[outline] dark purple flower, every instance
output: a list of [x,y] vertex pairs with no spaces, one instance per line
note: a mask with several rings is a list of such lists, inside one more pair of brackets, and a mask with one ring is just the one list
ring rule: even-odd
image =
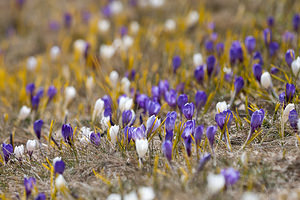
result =
[[207,40],[205,43],[205,47],[208,52],[212,53],[214,50],[214,42],[210,40]]
[[274,23],[274,17],[273,16],[269,16],[267,19],[267,23],[269,27],[273,27]]
[[223,128],[226,122],[227,122],[227,128],[229,129],[230,126],[233,119],[233,115],[231,111],[229,110],[227,110],[216,114],[215,116],[215,120],[217,124],[220,128],[222,131],[223,129]]
[[298,130],[298,125],[297,127],[298,121],[298,115],[296,110],[294,109],[290,111],[288,121],[289,119],[289,122],[292,128],[296,131]]
[[214,69],[216,62],[216,60],[214,56],[213,55],[209,55],[211,56],[208,56],[206,61],[207,65],[207,73],[209,77],[210,77]]
[[221,42],[217,44],[216,47],[217,54],[219,57],[223,55],[224,49],[224,43],[221,43]]
[[72,23],[72,15],[71,14],[67,12],[67,13],[64,14],[64,24],[66,28],[70,28]]
[[262,68],[260,64],[254,64],[253,67],[253,73],[257,81],[260,82],[261,77],[262,73]]
[[173,70],[173,71],[175,74],[177,70],[181,65],[181,58],[178,56],[174,56],[172,60]]
[[255,60],[258,60],[259,61],[258,64],[263,65],[264,61],[263,63],[263,59],[261,53],[258,51],[256,51],[253,56],[254,61]]
[[146,108],[148,112],[149,116],[156,115],[160,112],[161,107],[160,103],[154,101],[148,100],[146,106]]
[[37,120],[35,121],[33,126],[34,130],[35,133],[38,139],[40,140],[41,136],[41,130],[44,122],[42,121],[44,120],[39,119],[41,120]]
[[177,105],[180,111],[182,111],[182,107],[188,102],[188,96],[186,94],[183,94],[179,95],[179,96],[177,100]]
[[35,199],[36,200],[46,200],[46,195],[43,193],[39,193]]
[[92,132],[90,135],[90,139],[91,143],[97,146],[99,146],[101,141],[101,134],[100,133],[96,133]]
[[159,102],[160,100],[160,94],[159,87],[157,86],[152,86],[151,90],[152,98],[153,100]]
[[295,30],[297,32],[299,28],[300,24],[300,15],[299,14],[295,14],[292,20],[294,32]]
[[26,92],[32,96],[33,96],[35,89],[35,84],[33,83],[31,83],[27,85],[26,88]]
[[203,135],[204,127],[203,125],[199,125],[201,126],[197,126],[195,129],[194,138],[197,145],[199,145],[201,141]]
[[33,96],[31,100],[32,108],[37,110],[40,102],[40,97],[38,95],[34,95],[36,96]]
[[201,84],[203,82],[204,78],[204,68],[201,64],[201,66],[199,66],[195,69],[194,74],[194,76],[198,83]]
[[170,89],[172,90],[166,91],[165,95],[165,99],[169,106],[174,108],[175,106],[176,108],[177,101],[176,103],[177,98],[177,94],[175,90],[174,89]]
[[128,125],[130,126],[132,123],[135,117],[134,111],[132,110],[125,110],[122,114],[122,123],[124,128],[127,124]]
[[108,117],[108,115],[111,119],[112,113],[112,109],[109,107],[108,107],[104,109],[104,114],[103,112],[104,116],[104,117]]
[[49,100],[53,99],[53,98],[57,93],[57,89],[52,85],[53,86],[49,86],[47,93]]
[[244,85],[244,79],[240,76],[235,78],[234,86],[236,94],[237,94],[243,89]]
[[164,155],[168,160],[170,162],[172,159],[172,142],[168,140],[165,140],[162,145],[162,151]]
[[40,98],[42,98],[44,94],[44,89],[45,88],[41,87],[37,90],[36,95],[37,96]]
[[160,83],[158,84],[160,95],[164,95],[169,89],[169,82],[167,80],[163,80],[158,82]]
[[207,100],[207,96],[205,92],[203,91],[197,91],[195,97],[195,102],[196,108],[198,111],[203,107],[205,106]]
[[55,173],[62,174],[63,174],[63,173],[65,169],[65,164],[63,160],[58,160],[54,163],[54,167]]
[[275,67],[272,67],[270,71],[272,75],[273,74],[277,74],[279,71],[279,69]]
[[256,44],[256,39],[252,36],[247,36],[245,40],[245,45],[249,54],[250,54],[254,51]]
[[285,92],[283,92],[279,94],[279,100],[281,104],[285,103]]
[[173,137],[173,131],[175,127],[176,117],[177,119],[177,114],[174,110],[173,112],[168,112],[166,117],[165,124],[166,133],[165,140],[169,140],[172,141]]
[[194,112],[194,104],[192,103],[186,103],[182,108],[182,112],[184,116],[185,116],[187,120],[191,120],[193,116]]
[[26,194],[27,199],[30,195],[32,191],[33,190],[36,183],[36,181],[34,177],[32,177],[26,178],[25,176],[24,181],[24,183]]
[[232,44],[229,52],[230,56],[230,63],[232,64],[236,64],[239,60],[239,62],[243,62],[243,51],[241,45],[239,41],[234,41]]
[[192,140],[191,136],[189,137],[188,138],[184,140],[184,144],[186,149],[187,154],[190,158],[192,151],[192,147],[191,142],[192,144]]
[[287,83],[286,86],[285,95],[285,99],[287,103],[288,101],[288,103],[292,101],[295,93],[295,85]]
[[148,102],[149,98],[147,95],[143,94],[138,94],[140,95],[137,95],[136,101],[139,108],[143,108],[141,109],[146,110],[146,103]]
[[279,44],[276,42],[271,42],[269,46],[269,52],[271,57],[274,56],[279,48]]
[[272,39],[272,33],[270,29],[268,28],[266,28],[263,32],[264,41],[266,45],[269,45],[271,43]]
[[221,174],[224,176],[225,180],[226,186],[230,186],[233,185],[239,180],[240,176],[240,175],[239,171],[236,170],[232,168],[226,168],[228,169],[223,169],[221,170]]
[[285,55],[285,60],[288,66],[291,66],[291,63],[294,61],[295,57],[295,53],[293,49],[288,49]]
[[262,124],[264,118],[264,114],[265,114],[263,109],[259,109],[261,110],[257,110],[252,114],[251,119],[250,125],[251,127],[251,134],[260,128]]
[[200,160],[199,163],[197,170],[198,172],[202,170],[207,162],[210,160],[211,156],[211,154],[207,153],[206,152]]
[[71,145],[73,141],[73,130],[71,125],[69,124],[64,124],[63,123],[61,132],[65,142],[66,142]]
[[104,107],[107,108],[111,108],[112,106],[112,100],[110,96],[106,95],[105,94],[102,98],[102,99],[104,102]]
[[217,127],[215,126],[209,126],[208,128],[207,126],[206,134],[207,138],[212,149],[213,151],[213,146],[215,138],[215,134],[217,130]]
[[10,144],[3,143],[2,146],[2,150],[4,157],[6,163],[7,163],[11,154],[13,154],[13,146]]

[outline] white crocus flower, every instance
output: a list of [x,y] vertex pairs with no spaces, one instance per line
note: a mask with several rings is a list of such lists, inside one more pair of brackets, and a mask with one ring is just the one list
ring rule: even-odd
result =
[[165,26],[165,30],[171,32],[175,30],[176,28],[176,22],[172,19],[168,19],[167,21],[166,19]]
[[135,191],[133,191],[129,193],[124,195],[124,200],[139,200],[137,195]]
[[60,48],[57,46],[53,46],[50,50],[50,56],[52,60],[57,60],[58,56],[59,58],[60,52]]
[[100,115],[101,116],[104,110],[104,102],[100,97],[95,103],[92,117],[92,121],[94,121],[96,117]]
[[121,86],[123,90],[124,93],[128,95],[130,94],[130,84],[131,84],[127,77],[123,77],[121,81]]
[[203,58],[201,53],[197,53],[193,55],[193,62],[195,67],[197,67],[203,64]]
[[226,102],[224,101],[222,102],[218,102],[216,105],[216,109],[217,113],[219,113],[227,110],[228,108],[228,106]]
[[128,35],[125,35],[122,39],[122,49],[126,51],[127,50],[133,45],[134,41],[132,37]]
[[260,81],[263,88],[267,89],[272,88],[272,80],[269,72],[264,72],[261,76],[261,81]]
[[21,159],[24,153],[24,146],[22,145],[18,146],[16,146],[14,150],[14,154],[17,159]]
[[75,97],[76,95],[76,89],[72,86],[68,86],[70,87],[66,87],[65,90],[65,102],[67,106]]
[[94,82],[94,78],[91,76],[89,76],[86,81],[86,87],[88,92],[91,93],[94,87],[95,83]]
[[110,80],[111,86],[114,88],[116,88],[118,82],[119,76],[118,72],[114,71],[113,70],[110,74],[109,78]]
[[218,175],[211,173],[209,173],[207,177],[208,186],[207,184],[207,186],[209,191],[214,194],[215,193],[219,192],[225,185],[225,179],[223,175],[221,174],[216,174]]
[[295,76],[298,77],[299,72],[300,68],[300,57],[296,57],[298,58],[294,60],[291,65],[292,71]]
[[55,182],[55,187],[60,190],[64,190],[62,189],[66,188],[66,182],[63,176],[63,175],[60,174],[56,177]]
[[38,144],[36,140],[28,140],[26,144],[26,148],[28,153],[30,154],[28,155],[32,155],[33,151],[37,148]]
[[147,152],[148,148],[148,140],[146,139],[138,139],[135,141],[136,145],[136,150],[138,154],[139,158],[143,158]]
[[85,50],[86,46],[86,41],[82,40],[83,39],[79,39],[75,41],[74,44],[74,50],[80,53],[81,54],[83,54]]
[[110,21],[106,20],[107,19],[102,19],[98,21],[98,30],[103,33],[107,32],[110,28]]
[[120,194],[113,193],[109,195],[106,200],[121,200],[122,198]]
[[90,138],[90,134],[93,132],[90,130],[90,128],[84,126],[84,128],[83,126],[80,130],[82,135],[86,138]]
[[32,110],[28,107],[24,105],[24,106],[21,107],[18,117],[19,120],[25,120],[29,115],[31,111]]
[[130,110],[133,105],[133,99],[131,98],[122,96],[119,101],[119,108],[122,114],[125,110]]
[[120,14],[118,13],[122,12],[123,8],[123,5],[121,1],[114,0],[116,1],[112,1],[109,5],[110,11],[111,9],[112,14]]
[[38,63],[36,58],[33,56],[32,56],[28,58],[27,61],[27,69],[30,71],[36,70],[34,69],[37,67],[37,63]]
[[192,26],[196,24],[197,23],[199,19],[199,15],[197,11],[192,11],[188,14],[187,19],[187,21],[186,22],[188,26]]
[[116,144],[119,130],[119,125],[113,125],[115,126],[111,126],[109,132],[111,140],[111,142],[114,144]]
[[138,190],[138,195],[140,198],[140,200],[153,200],[155,197],[155,193],[152,187],[140,187]]
[[115,47],[112,45],[101,45],[100,48],[100,53],[101,57],[105,58],[106,59],[110,59],[115,53]]
[[134,21],[130,23],[129,29],[132,34],[137,34],[139,30],[139,23],[136,21]]
[[288,120],[289,114],[291,110],[295,109],[295,105],[293,104],[288,104],[284,110],[283,113],[282,117],[283,123],[286,123]]
[[109,127],[108,123],[110,122],[110,117],[109,116],[105,117],[104,118],[104,114],[102,114],[102,117],[100,122],[101,126],[101,127],[105,132]]

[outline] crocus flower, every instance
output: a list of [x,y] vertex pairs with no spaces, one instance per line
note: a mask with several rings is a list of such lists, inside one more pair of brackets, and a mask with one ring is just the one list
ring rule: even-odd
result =
[[20,120],[25,120],[29,115],[31,111],[31,109],[30,108],[26,106],[22,106],[19,113],[18,118]]
[[234,86],[236,95],[237,94],[241,91],[242,88],[243,90],[244,84],[244,79],[240,76],[238,77],[236,77],[235,79]]
[[210,159],[211,158],[211,154],[207,153],[205,153],[200,160],[198,165],[197,172],[199,172],[203,169],[205,165]]
[[293,49],[288,49],[285,55],[285,60],[287,64],[287,65],[291,67],[291,65],[295,58],[295,53]]
[[262,56],[260,52],[258,51],[256,51],[253,56],[253,59],[259,62],[258,63],[258,64],[263,65],[264,64]]
[[114,145],[117,141],[118,134],[119,130],[119,126],[117,125],[112,126],[110,127],[109,132],[111,140],[111,141]]
[[226,185],[227,187],[230,186],[234,185],[239,179],[240,178],[240,174],[239,171],[236,170],[232,168],[226,168],[228,169],[223,169],[221,170],[221,174],[224,176]]
[[66,87],[65,90],[65,104],[67,105],[75,98],[76,94],[76,89],[72,86],[68,86],[70,87]]
[[139,139],[145,139],[146,137],[146,129],[144,125],[142,124],[141,126],[133,129],[132,135],[132,139],[135,141]]
[[36,200],[46,200],[46,195],[43,193],[39,193],[35,199]]
[[36,179],[33,177],[26,178],[25,176],[24,180],[24,184],[27,198],[29,197],[31,193],[34,188],[34,187],[36,184]]
[[193,62],[195,66],[199,66],[203,64],[203,58],[201,53],[195,53],[193,56]]
[[268,28],[267,28],[263,31],[263,35],[264,39],[266,45],[269,45],[271,43],[272,39],[272,33],[270,29]]
[[97,116],[101,116],[102,113],[104,109],[104,102],[100,97],[95,103],[92,117],[92,121],[93,121],[95,120]]
[[224,43],[219,42],[221,43],[216,44],[216,48],[217,54],[219,57],[223,55],[224,49]]
[[157,86],[152,86],[151,91],[153,101],[159,102],[160,100],[160,94],[159,87]]
[[194,137],[195,127],[195,120],[188,120],[188,121],[184,123],[183,128],[184,126],[184,129],[181,136],[184,140],[188,139],[192,134]]
[[119,75],[117,71],[113,70],[110,74],[109,77],[110,83],[113,89],[115,89],[118,83]]
[[227,110],[228,108],[227,104],[224,100],[223,102],[218,102],[216,105],[216,109],[217,113],[219,113]]
[[289,116],[288,119],[291,126],[296,132],[298,129],[297,122],[298,124],[298,115],[296,110],[294,109],[289,112]]
[[37,147],[37,141],[35,140],[28,140],[26,144],[26,148],[29,155],[31,157],[34,151]]
[[92,132],[90,135],[90,139],[91,143],[97,146],[101,145],[100,144],[101,138],[101,134],[100,133],[96,133]]
[[59,190],[64,190],[62,189],[66,188],[66,182],[63,176],[63,175],[60,174],[56,177],[55,182],[55,188],[57,188]]
[[134,129],[136,129],[134,127],[130,127],[126,126],[123,130],[124,130],[124,135],[125,139],[129,140],[127,141],[130,142],[131,141]]
[[214,42],[210,40],[207,40],[205,43],[205,47],[207,51],[212,53],[214,49]]
[[273,74],[277,74],[279,71],[279,69],[275,67],[272,67],[270,71],[272,75]]
[[194,76],[198,83],[201,84],[203,82],[204,78],[204,67],[201,65],[197,67],[194,72]]
[[229,110],[225,110],[225,111],[218,113],[215,115],[215,120],[220,129],[223,130],[223,128],[226,122],[227,122],[227,128],[229,128],[233,119],[233,115],[231,111]]
[[208,56],[206,61],[207,63],[207,73],[209,77],[210,77],[214,69],[216,62],[216,60],[214,56],[213,55],[209,55],[211,56]]
[[267,23],[269,27],[273,27],[274,23],[274,17],[273,16],[269,16],[267,19]]
[[300,57],[297,57],[292,63],[291,65],[292,69],[292,71],[295,77],[298,77],[299,72],[300,68]]
[[137,94],[136,102],[139,108],[143,108],[141,109],[146,110],[146,103],[148,102],[149,98],[147,95],[143,94],[139,94],[138,96]]
[[169,89],[169,82],[166,80],[162,80],[158,82],[160,83],[158,84],[160,95],[164,95]]
[[63,173],[65,169],[65,165],[64,161],[60,159],[61,160],[57,160],[54,164],[54,167],[55,173],[62,174],[63,174]]
[[250,54],[254,51],[256,44],[256,39],[252,36],[247,36],[245,40],[245,45],[249,54]]
[[287,103],[288,101],[288,103],[292,101],[295,93],[295,85],[287,83],[286,85],[285,94],[285,99]]
[[243,61],[243,51],[241,45],[239,41],[234,41],[231,46],[229,54],[230,54],[230,63],[232,64],[236,64],[238,61],[241,62]]
[[171,159],[172,161],[172,142],[168,140],[165,140],[162,145],[162,151],[164,155],[170,163]]
[[256,111],[252,114],[251,120],[251,124],[250,122],[251,129],[250,129],[251,134],[255,132],[254,131],[258,130],[261,126],[263,121],[265,112],[263,111],[265,110],[261,109]]
[[194,112],[194,104],[192,103],[186,103],[182,108],[182,112],[184,116],[185,116],[187,120],[191,120],[193,116]]
[[208,140],[213,152],[214,152],[214,150],[213,146],[215,138],[215,134],[217,130],[217,127],[215,126],[209,126],[208,128],[207,126],[206,135]]
[[282,122],[283,124],[287,122],[288,120],[288,119],[290,112],[291,111],[295,109],[295,105],[290,103],[285,107],[285,109],[283,111],[282,118]]
[[282,40],[286,43],[290,43],[290,44],[294,41],[295,37],[295,34],[291,32],[287,31],[286,30],[282,37]]
[[279,94],[279,100],[281,104],[285,103],[285,92],[283,92]]
[[177,94],[175,90],[171,89],[172,90],[166,91],[165,95],[165,99],[169,106],[174,108],[176,106],[177,102],[176,103],[177,98]]
[[192,140],[191,136],[189,137],[188,138],[184,140],[184,144],[186,149],[187,154],[190,158],[192,151],[192,147],[191,142],[192,144]]
[[175,111],[167,113],[166,119],[165,121],[165,125],[166,133],[165,140],[169,140],[172,141],[173,137],[173,131],[174,129],[177,116],[177,113]]
[[14,150],[14,154],[17,159],[21,160],[21,159],[24,154],[24,146],[22,145],[18,146],[16,146]]
[[31,98],[33,96],[35,89],[35,84],[33,83],[31,83],[27,85],[26,88],[26,92],[31,95]]
[[188,102],[188,96],[186,94],[183,94],[179,95],[179,96],[177,100],[177,105],[180,111],[182,111],[183,106]]
[[160,112],[161,107],[160,103],[154,101],[148,100],[146,103],[146,109],[148,112],[149,116],[156,115]]
[[36,96],[33,96],[31,100],[32,108],[33,110],[37,110],[40,102],[40,97],[38,95],[34,95]]
[[177,70],[181,65],[181,58],[178,56],[174,56],[172,60],[173,67],[173,71],[175,74]]
[[260,82],[263,87],[263,88],[268,89],[272,88],[273,84],[272,86],[272,80],[269,72],[264,72],[261,76]]
[[136,150],[138,154],[139,158],[143,158],[147,152],[148,148],[148,140],[146,139],[137,139],[135,142],[136,146]]
[[133,104],[133,100],[131,98],[124,96],[126,97],[122,96],[119,98],[119,108],[122,114],[125,110],[130,110]]
[[207,183],[208,181],[207,185],[208,184],[207,186],[210,193],[214,194],[218,192],[222,189],[224,188],[225,184],[225,179],[223,175],[221,174],[215,174],[209,173],[207,177]]
[[62,127],[61,132],[65,142],[71,145],[73,141],[73,130],[71,125],[69,124],[63,124]]
[[41,120],[37,120],[35,121],[33,126],[34,130],[35,133],[38,139],[40,140],[41,136],[41,130],[44,122],[42,121],[44,120],[39,119]]
[[13,151],[13,146],[10,144],[3,143],[2,146],[2,150],[4,157],[6,163],[7,163],[11,154],[13,154],[14,150]]
[[262,68],[260,64],[254,64],[253,67],[253,73],[257,81],[260,82],[262,73]]
[[300,24],[300,15],[299,14],[295,14],[292,20],[294,32],[295,30],[297,32],[299,28]]
[[66,28],[70,28],[71,27],[72,19],[72,15],[71,14],[67,12],[67,13],[64,14],[64,24]]
[[276,42],[271,42],[269,46],[269,52],[271,57],[274,56],[279,48],[279,44]]
[[[160,126],[161,122],[162,121],[154,116],[156,115],[152,115],[152,116],[148,118],[147,123],[147,131],[146,131],[149,136],[152,132],[156,131],[156,129]],[[154,123],[155,121],[155,125]]]
[[197,91],[195,97],[195,101],[196,107],[198,111],[203,107],[205,106],[207,100],[207,96],[205,92],[206,91]]
[[57,93],[57,88],[56,90],[55,86],[51,85],[53,86],[49,86],[47,93],[47,95],[49,99],[49,101],[52,100]]
[[199,145],[201,141],[203,135],[204,127],[203,125],[199,125],[201,126],[197,126],[195,129],[194,138],[197,145]]
[[135,121],[135,114],[133,110],[125,110],[122,114],[122,121],[123,127],[127,125],[131,126],[130,125]]

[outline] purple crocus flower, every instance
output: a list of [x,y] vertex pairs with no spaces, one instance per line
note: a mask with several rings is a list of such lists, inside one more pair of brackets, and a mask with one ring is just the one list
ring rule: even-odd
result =
[[64,24],[66,28],[70,28],[72,23],[72,15],[71,14],[67,12],[67,13],[64,14]]
[[188,96],[186,94],[183,94],[179,95],[179,96],[177,100],[177,105],[180,111],[182,111],[183,106],[188,102]]
[[104,102],[104,107],[107,108],[111,108],[112,106],[112,100],[110,96],[109,95],[105,95],[101,98]]
[[300,15],[299,14],[295,14],[292,20],[294,32],[295,30],[297,32],[299,28],[300,24]]
[[212,149],[212,151],[214,151],[213,148],[214,150],[213,146],[215,138],[215,134],[217,130],[217,127],[215,126],[209,126],[208,128],[207,126],[206,134],[207,138]]
[[66,142],[71,145],[73,141],[73,130],[71,125],[69,124],[64,124],[63,123],[61,132],[65,142]]
[[170,89],[172,90],[166,91],[165,95],[165,99],[169,106],[175,108],[177,103],[176,101],[177,99],[177,94],[175,90],[174,89]]
[[256,44],[256,39],[252,36],[247,36],[245,40],[245,45],[249,54],[250,54],[254,51]]
[[184,129],[182,133],[181,137],[185,140],[193,135],[194,137],[195,129],[195,120],[188,120],[188,121],[184,123],[183,128],[184,126]]
[[279,71],[279,69],[275,67],[272,67],[270,71],[272,75],[273,74],[277,74]]
[[285,103],[285,92],[283,92],[279,94],[279,101],[281,104]]
[[144,94],[141,94],[137,95],[136,101],[139,108],[142,108],[145,112],[146,110],[146,104],[149,99],[150,98],[146,95]]
[[57,88],[56,90],[55,86],[51,85],[53,86],[49,86],[47,93],[47,97],[48,95],[49,100],[53,99],[53,98],[57,93]]
[[194,76],[198,83],[201,84],[203,82],[204,78],[204,68],[201,64],[201,66],[199,66],[195,69],[194,74]]
[[240,76],[235,78],[234,86],[236,94],[237,94],[243,89],[244,85],[244,79]]
[[296,110],[294,109],[290,111],[288,121],[289,119],[289,122],[292,128],[296,131],[298,130],[298,124],[297,126],[298,122],[298,115]]
[[38,139],[40,140],[41,136],[41,130],[44,122],[42,121],[44,120],[39,119],[41,120],[37,120],[35,121],[33,126],[34,130],[35,133]]
[[274,23],[274,17],[273,16],[269,16],[267,19],[267,23],[269,27],[273,27]]
[[134,127],[130,127],[126,126],[124,129],[124,134],[125,140],[127,137],[128,142],[130,142],[132,138],[134,129],[136,129]]
[[271,42],[269,46],[269,52],[271,57],[274,56],[279,48],[279,44],[276,42]]
[[59,22],[53,20],[49,22],[49,29],[52,31],[58,31],[60,29],[60,25]]
[[233,115],[231,111],[229,110],[227,110],[216,114],[215,116],[215,120],[217,124],[220,128],[222,131],[223,129],[223,128],[226,122],[228,121],[227,126],[228,130],[230,126],[233,119]]
[[192,144],[191,146],[192,140],[191,136],[188,137],[188,138],[184,140],[184,144],[186,149],[187,154],[190,158],[192,151]]
[[216,60],[214,56],[213,55],[209,55],[211,56],[208,56],[206,61],[207,65],[207,73],[209,77],[210,77],[214,69],[216,62]]
[[170,163],[172,159],[172,142],[168,140],[165,140],[162,145],[162,151],[164,155],[167,159]]
[[97,146],[101,145],[100,144],[101,138],[101,134],[100,133],[96,133],[92,132],[90,135],[90,139],[91,143]]
[[111,10],[109,5],[106,6],[101,9],[101,11],[104,16],[109,18],[112,14]]
[[32,108],[36,110],[37,110],[40,102],[40,97],[37,95],[36,95],[32,97],[31,100]]
[[33,96],[35,89],[35,84],[33,83],[31,83],[26,86],[26,91],[29,95],[30,93],[30,96]]
[[104,117],[108,117],[109,115],[110,119],[112,114],[112,109],[109,107],[104,109],[104,114],[103,112]]
[[166,133],[165,140],[167,140],[172,141],[173,139],[173,131],[175,127],[176,117],[177,119],[177,114],[174,110],[173,112],[168,112],[166,117],[165,124]]
[[176,91],[179,93],[184,93],[184,90],[185,84],[186,83],[183,82],[179,83],[176,87]]
[[285,55],[285,60],[288,66],[291,67],[291,63],[294,61],[295,57],[295,53],[293,49],[288,49]]
[[263,63],[263,59],[261,53],[258,51],[256,51],[253,56],[254,61],[255,60],[258,60],[259,61],[258,64],[263,65],[264,61]]
[[41,87],[37,90],[36,95],[37,96],[40,98],[42,98],[44,94],[44,89],[45,88]]
[[260,64],[254,64],[252,70],[253,68],[253,73],[257,81],[260,82],[261,77],[262,73],[262,68]]
[[235,184],[239,179],[240,178],[240,174],[239,171],[236,170],[232,168],[226,168],[228,169],[223,169],[221,170],[221,174],[224,176],[225,180],[225,182],[226,186],[230,186]]
[[55,173],[62,174],[63,174],[63,173],[65,169],[65,164],[63,160],[59,160],[55,162],[54,167]]
[[36,200],[46,200],[46,195],[43,193],[39,193],[35,199]]
[[151,91],[153,101],[159,102],[160,100],[160,94],[159,87],[157,86],[152,86]]
[[2,146],[2,150],[4,157],[6,163],[7,163],[11,154],[13,154],[13,146],[10,144],[3,143]]
[[214,42],[210,40],[207,40],[205,43],[205,47],[208,52],[212,53],[214,50]]
[[193,116],[194,112],[194,104],[192,103],[186,103],[182,108],[182,112],[184,116],[185,116],[187,120],[191,120]]
[[287,83],[286,86],[285,95],[285,99],[287,103],[288,101],[288,103],[292,101],[295,93],[295,85]]
[[149,116],[156,115],[160,112],[161,107],[160,103],[154,101],[148,100],[146,104],[146,109],[148,112]]
[[286,43],[292,43],[293,42],[295,38],[295,34],[291,32],[287,31],[286,30],[282,37],[282,40]]
[[88,23],[91,17],[92,16],[90,12],[86,10],[83,10],[81,13],[81,17],[83,22]]
[[216,47],[217,54],[219,57],[223,55],[224,49],[224,43],[221,43],[221,42],[217,44]]
[[197,145],[199,145],[201,141],[203,134],[204,129],[204,125],[199,125],[201,126],[197,126],[195,129],[194,138]]
[[172,62],[173,67],[173,71],[175,74],[177,70],[181,65],[181,58],[177,55],[173,57]]
[[263,32],[264,41],[266,45],[269,45],[271,43],[272,39],[272,33],[270,29],[268,28],[266,28]]
[[120,28],[120,33],[121,37],[125,37],[123,36],[127,35],[128,31],[127,27],[123,26]]
[[200,172],[204,167],[206,163],[210,160],[211,156],[211,154],[207,153],[206,152],[200,160],[199,163],[197,170],[197,172]]
[[239,60],[239,62],[243,62],[243,51],[241,45],[239,41],[234,41],[232,44],[229,52],[230,56],[230,63],[233,65],[237,63]]
[[231,72],[233,71],[229,72],[225,74],[224,73],[224,77],[227,82],[231,82],[231,81],[233,77],[233,72]]
[[203,107],[205,106],[207,100],[207,96],[205,92],[203,91],[197,91],[195,96],[195,100],[196,108],[198,111]]
[[145,133],[146,129],[145,126],[142,124],[141,126],[133,129],[132,136],[132,138],[135,142],[137,139],[141,139],[146,138],[146,131]]
[[252,115],[250,124],[251,128],[250,131],[251,135],[256,131],[254,130],[258,130],[261,126],[263,122],[264,117],[264,113],[265,114],[263,109],[259,109],[261,110],[256,110]]
[[125,110],[122,114],[122,121],[123,127],[127,125],[129,125],[129,127],[132,123],[135,117],[134,111],[132,110]]
[[25,176],[24,181],[24,183],[26,194],[27,199],[29,197],[31,193],[34,188],[34,187],[36,184],[36,179],[33,177],[26,178]]
[[167,80],[163,80],[158,82],[160,83],[158,84],[160,95],[164,95],[169,89],[169,82]]

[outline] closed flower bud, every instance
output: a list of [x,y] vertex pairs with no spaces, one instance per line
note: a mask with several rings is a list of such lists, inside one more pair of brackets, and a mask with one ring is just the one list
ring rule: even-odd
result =
[[83,39],[79,39],[75,41],[74,44],[74,49],[75,51],[80,53],[82,56],[84,52],[86,47],[86,41],[82,40]]
[[192,26],[196,24],[197,24],[199,17],[199,13],[196,11],[191,11],[188,15],[186,21],[187,26]]
[[[152,133],[153,132],[160,126],[161,122],[162,121],[154,116],[156,115],[152,115],[152,116],[148,118],[147,123],[147,131],[148,135]],[[155,121],[155,125],[154,123]],[[149,132],[151,131],[151,133]],[[151,130],[152,129],[152,132]]]
[[293,74],[294,74],[294,76],[298,77],[299,72],[300,68],[300,57],[297,57],[297,59],[293,61],[291,65]]
[[136,21],[134,21],[130,23],[129,29],[132,34],[137,34],[139,30],[139,23]]
[[24,146],[22,145],[18,146],[16,146],[14,150],[14,154],[16,158],[20,160],[22,157],[24,153]]
[[295,53],[293,49],[288,49],[285,55],[285,60],[288,66],[292,66],[291,65],[295,58]]
[[61,160],[56,160],[54,163],[54,167],[55,173],[62,174],[63,174],[63,173],[65,169],[65,165],[64,161],[60,159]]
[[195,101],[196,107],[198,111],[203,107],[205,106],[207,100],[207,96],[205,92],[203,91],[197,91],[196,95],[195,96]]
[[19,120],[25,120],[29,115],[31,111],[31,109],[30,108],[26,106],[22,106],[22,108],[21,108],[18,116]]
[[50,56],[52,60],[57,60],[58,56],[59,58],[60,52],[60,48],[57,46],[53,46],[50,50]]
[[188,96],[186,94],[183,94],[179,95],[179,96],[177,100],[177,105],[180,111],[182,111],[183,106],[187,103],[188,103]]
[[105,59],[109,59],[114,55],[116,50],[114,46],[112,45],[104,45],[104,44],[100,46],[100,53],[101,57]]
[[244,79],[240,76],[236,78],[235,79],[234,86],[236,94],[237,94],[243,89],[244,85]]
[[109,21],[105,19],[101,19],[100,21],[99,19],[97,26],[98,24],[98,30],[103,33],[107,32],[109,30],[110,26],[110,22]]
[[201,53],[197,53],[193,55],[193,62],[195,67],[199,66],[203,64],[203,58]]
[[3,143],[2,146],[2,150],[4,157],[6,163],[7,163],[11,154],[13,154],[14,150],[13,151],[13,146],[11,144],[7,144]]
[[181,65],[181,58],[178,56],[174,56],[172,60],[173,67],[173,71],[175,74],[177,70]]
[[254,76],[258,82],[260,82],[262,73],[262,68],[260,64],[254,64],[253,67],[253,72]]
[[254,37],[252,36],[247,36],[245,40],[245,45],[249,54],[251,54],[254,50],[256,45],[256,41]]
[[130,110],[133,105],[133,99],[130,99],[132,98],[122,96],[119,101],[119,108],[122,114],[125,110]]
[[30,71],[36,70],[34,69],[37,67],[37,63],[38,63],[36,58],[33,56],[32,56],[28,58],[27,61],[27,69]]
[[226,186],[231,186],[233,185],[239,180],[240,176],[240,175],[239,171],[236,170],[232,168],[226,168],[228,169],[223,169],[221,170],[221,174],[224,176],[225,180]]
[[38,139],[40,140],[41,136],[41,130],[44,122],[42,121],[44,120],[37,120],[34,122],[34,126],[33,124],[34,131]]
[[110,83],[113,88],[116,88],[118,81],[119,76],[118,72],[114,71],[113,70],[110,74],[109,79],[110,79]]
[[26,144],[26,147],[27,151],[29,154],[31,156],[33,152],[37,147],[37,145],[38,145],[36,140],[28,140]]
[[182,112],[184,116],[185,116],[187,120],[191,120],[193,116],[194,112],[194,104],[192,103],[186,103],[182,108]]
[[167,21],[166,19],[165,26],[165,30],[171,32],[175,30],[176,28],[176,22],[172,19],[168,19]]
[[289,122],[292,128],[296,131],[298,130],[297,124],[298,122],[298,115],[296,110],[294,109],[290,111],[288,121],[289,119]]
[[223,175],[221,174],[216,175],[211,173],[209,173],[207,179],[208,184],[207,186],[209,191],[214,194],[220,191],[225,185],[225,179]]
[[269,72],[265,72],[261,75],[261,79],[260,82],[263,88],[268,89],[272,87],[272,80]]
[[127,77],[123,77],[121,81],[121,87],[124,93],[128,95],[130,94],[130,84],[131,84]]
[[99,146],[101,141],[101,137],[100,133],[96,133],[92,132],[90,135],[90,139],[91,143],[97,146]]
[[282,119],[284,124],[285,123],[289,120],[288,119],[289,115],[291,110],[295,109],[295,105],[293,104],[288,104],[285,108],[283,112]]
[[93,113],[92,120],[93,122],[96,118],[96,117],[100,115],[101,116],[104,110],[104,102],[100,97],[95,103]]
[[59,190],[63,190],[66,186],[66,182],[63,176],[63,175],[60,174],[56,177],[55,182],[55,187]]
[[202,83],[204,79],[204,67],[201,65],[197,67],[194,72],[194,76],[198,83],[201,84],[202,84]]
[[111,126],[109,132],[111,140],[112,143],[115,144],[116,144],[118,136],[119,129],[119,125],[113,125],[115,126]]
[[66,87],[65,90],[65,103],[68,104],[75,98],[76,94],[76,89],[72,86],[68,86],[70,87]]
[[143,158],[147,152],[148,148],[148,140],[146,139],[138,139],[135,141],[136,145],[136,150],[138,154],[139,158]]

